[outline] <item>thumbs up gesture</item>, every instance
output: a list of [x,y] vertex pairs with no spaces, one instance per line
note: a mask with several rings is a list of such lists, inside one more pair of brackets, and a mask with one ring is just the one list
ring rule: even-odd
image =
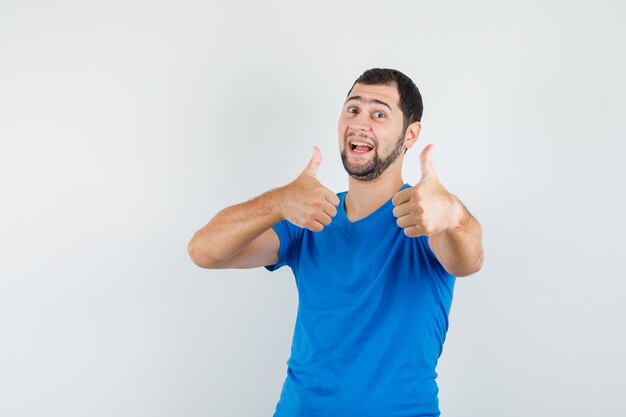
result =
[[403,190],[395,194],[391,200],[394,206],[393,213],[397,220],[397,225],[404,229],[404,234],[410,237],[431,236],[446,230],[454,228],[460,224],[461,214],[459,200],[445,189],[438,179],[431,160],[431,153],[434,145],[430,144],[422,152],[420,156],[421,168],[421,180],[414,186]]
[[336,194],[321,184],[316,178],[317,171],[321,162],[321,153],[318,147],[314,147],[314,154],[308,164],[299,176],[292,182],[283,188],[283,197],[281,200],[281,211],[285,219],[298,226],[315,232],[319,232],[323,230],[324,226],[328,226],[337,212],[336,208],[339,204],[339,200]]

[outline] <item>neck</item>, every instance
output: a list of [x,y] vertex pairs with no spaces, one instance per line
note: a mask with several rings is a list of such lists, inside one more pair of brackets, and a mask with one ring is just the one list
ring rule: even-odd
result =
[[362,181],[349,176],[349,190],[345,198],[345,209],[347,217],[352,221],[356,221],[367,216],[375,211],[395,195],[404,184],[401,174],[401,164],[391,166],[376,179],[369,181]]

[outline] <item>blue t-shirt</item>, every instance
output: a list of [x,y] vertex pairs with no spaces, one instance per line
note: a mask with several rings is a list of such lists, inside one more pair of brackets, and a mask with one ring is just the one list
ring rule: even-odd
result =
[[287,373],[274,417],[410,417],[439,415],[436,364],[441,353],[448,327],[448,318],[456,278],[445,271],[431,250],[426,237],[408,238],[396,223],[391,199],[367,217],[353,223],[347,218],[344,203],[346,192],[337,194],[341,203],[330,225],[321,232],[312,232],[284,220],[273,227],[280,240],[279,262],[266,268],[271,271],[287,264],[293,271],[298,291],[299,303]]

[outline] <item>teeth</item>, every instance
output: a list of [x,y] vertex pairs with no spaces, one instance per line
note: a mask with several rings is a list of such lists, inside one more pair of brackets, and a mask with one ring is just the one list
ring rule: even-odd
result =
[[351,143],[356,146],[367,146],[371,148],[374,146],[368,143],[353,141]]

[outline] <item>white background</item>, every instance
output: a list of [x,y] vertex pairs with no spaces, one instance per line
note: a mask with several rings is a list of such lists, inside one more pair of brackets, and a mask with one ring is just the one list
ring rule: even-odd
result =
[[347,188],[347,177],[339,159],[336,125],[342,103],[351,84],[367,67],[397,68],[415,80],[424,98],[423,128],[417,145],[405,157],[404,180],[412,184],[420,180],[419,151],[434,142],[433,163],[444,185],[464,202],[483,227],[486,262],[479,274],[457,280],[448,335],[438,367],[441,415],[448,417],[623,416],[626,380],[624,222],[626,75],[624,9],[622,2],[382,1],[251,2],[155,1],[52,1],[0,0],[0,416],[272,416],[285,377],[298,297],[290,270],[202,270],[191,263],[185,248],[193,233],[223,208],[294,180],[310,159],[313,145],[321,147],[323,159],[318,178],[337,193]]

